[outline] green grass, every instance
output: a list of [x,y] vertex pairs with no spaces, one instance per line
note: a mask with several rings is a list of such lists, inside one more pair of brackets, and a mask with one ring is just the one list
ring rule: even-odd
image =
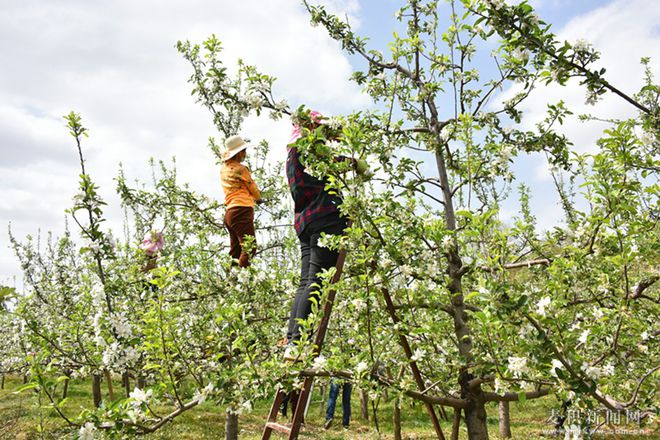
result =
[[[35,394],[29,391],[17,394],[12,392],[23,383],[17,378],[7,378],[4,390],[0,390],[0,439],[55,439],[66,438],[71,431],[60,417],[48,408],[39,408]],[[209,401],[180,416],[157,432],[145,437],[151,439],[192,440],[203,439],[224,439],[224,412]],[[353,416],[350,429],[346,432],[341,425],[341,406],[339,401],[334,424],[329,431],[323,430],[324,413],[317,390],[314,396],[300,438],[329,440],[350,439],[363,440],[380,438],[373,424],[362,419],[356,391],[354,395],[352,409]],[[551,427],[544,423],[556,405],[553,397],[538,400],[511,404],[511,426],[514,439],[528,440],[542,438],[541,432]],[[401,409],[403,439],[435,439],[424,405],[407,402]],[[263,401],[256,404],[253,412],[240,417],[240,438],[251,440],[260,438],[270,402]],[[75,416],[83,408],[91,408],[91,385],[89,381],[72,381],[69,390],[69,399],[64,407],[66,415]],[[392,408],[390,403],[380,403],[377,413],[382,438],[392,438]],[[488,422],[491,439],[498,439],[497,407],[493,404],[488,407]],[[608,435],[601,438],[616,439],[634,439],[640,436]],[[442,425],[446,438],[450,435],[451,421],[443,421]],[[645,439],[660,439],[660,434],[647,428],[648,434]],[[114,382],[115,395],[123,392],[119,382]],[[461,429],[461,439],[468,439],[464,425]],[[274,434],[272,438],[281,438]]]

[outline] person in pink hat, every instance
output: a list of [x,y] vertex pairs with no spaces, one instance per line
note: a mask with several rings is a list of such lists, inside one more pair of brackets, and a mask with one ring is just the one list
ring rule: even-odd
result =
[[[337,250],[318,245],[321,234],[342,235],[348,223],[340,211],[342,200],[339,195],[325,189],[328,182],[326,178],[317,178],[308,173],[301,159],[299,144],[308,134],[318,129],[324,129],[328,139],[341,140],[343,136],[341,126],[332,128],[324,123],[326,119],[321,113],[301,107],[294,115],[294,125],[292,135],[287,148],[286,172],[290,190],[294,203],[294,226],[300,242],[301,266],[300,283],[293,302],[286,337],[277,344],[287,346],[284,355],[284,360],[299,360],[300,356],[295,346],[301,337],[300,321],[306,319],[310,314],[313,300],[318,299],[321,272],[335,266],[339,254]],[[350,162],[358,174],[367,175],[368,167],[366,161],[335,155],[329,160]]]

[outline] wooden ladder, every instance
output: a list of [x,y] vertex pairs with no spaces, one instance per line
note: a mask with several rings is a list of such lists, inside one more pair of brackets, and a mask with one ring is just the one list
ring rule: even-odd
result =
[[[311,391],[314,377],[306,377],[297,398],[293,412],[293,418],[290,426],[283,424],[277,423],[277,418],[280,407],[286,396],[286,391],[281,388],[277,390],[262,436],[262,440],[269,440],[274,430],[287,435],[289,440],[297,439],[311,395]],[[315,339],[314,344],[313,356],[317,356],[321,354],[322,348],[329,323],[336,292],[333,287],[328,293],[323,309],[323,313]],[[336,270],[331,280],[331,284],[335,284],[340,279],[346,256],[346,250],[341,250],[335,266]]]

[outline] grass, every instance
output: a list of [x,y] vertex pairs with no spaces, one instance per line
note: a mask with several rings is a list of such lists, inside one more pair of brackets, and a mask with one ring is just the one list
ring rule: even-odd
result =
[[[17,378],[9,377],[0,393],[0,439],[14,439],[21,440],[70,438],[71,431],[60,417],[48,408],[40,408],[35,394],[29,391],[17,394],[13,392],[23,383]],[[350,429],[346,431],[341,427],[341,405],[338,401],[334,425],[327,432],[323,428],[324,414],[319,395],[316,390],[300,438],[330,440],[348,439],[365,440],[384,438],[392,438],[392,408],[390,403],[380,403],[377,413],[381,437],[372,424],[362,419],[356,391],[354,395],[352,409],[353,416]],[[210,401],[183,414],[157,432],[145,437],[151,439],[191,440],[224,438],[224,412]],[[511,403],[511,427],[514,439],[528,440],[542,438],[542,432],[551,428],[545,422],[555,405],[554,399],[546,398],[522,403]],[[402,438],[419,440],[436,438],[423,405],[408,402],[401,407]],[[240,416],[240,439],[260,439],[270,402],[263,401],[256,404],[252,413]],[[91,408],[91,382],[72,380],[69,389],[69,399],[64,408],[66,414],[73,417],[83,408]],[[491,439],[498,439],[497,405],[489,405],[488,425]],[[599,438],[616,439],[633,439],[641,437],[648,439],[660,439],[659,431],[646,428],[645,435],[604,435]],[[451,421],[443,421],[442,425],[446,438],[450,435]],[[119,395],[123,390],[118,381],[114,384],[115,394]],[[461,430],[461,439],[468,439],[464,425]],[[282,438],[274,434],[273,439]]]

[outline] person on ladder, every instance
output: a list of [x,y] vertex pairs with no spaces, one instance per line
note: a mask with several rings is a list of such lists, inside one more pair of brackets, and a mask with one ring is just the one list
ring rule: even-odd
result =
[[[340,197],[325,190],[327,180],[317,178],[309,174],[301,162],[300,140],[306,138],[309,134],[323,125],[324,118],[319,112],[307,110],[302,107],[293,114],[294,128],[287,150],[286,171],[289,186],[294,202],[294,226],[300,241],[301,259],[301,271],[300,282],[292,306],[288,324],[287,336],[285,340],[287,346],[284,355],[284,360],[301,360],[301,354],[297,353],[296,344],[301,338],[300,321],[306,319],[311,312],[312,298],[318,297],[318,287],[321,283],[320,273],[335,266],[339,253],[335,250],[320,246],[318,242],[321,234],[342,235],[347,225],[347,221],[341,214],[339,208],[342,202]],[[365,161],[342,157],[334,157],[335,161],[350,160],[358,174],[365,174],[368,168]],[[324,128],[331,139],[337,140],[341,138],[341,127],[332,128],[328,124]]]

